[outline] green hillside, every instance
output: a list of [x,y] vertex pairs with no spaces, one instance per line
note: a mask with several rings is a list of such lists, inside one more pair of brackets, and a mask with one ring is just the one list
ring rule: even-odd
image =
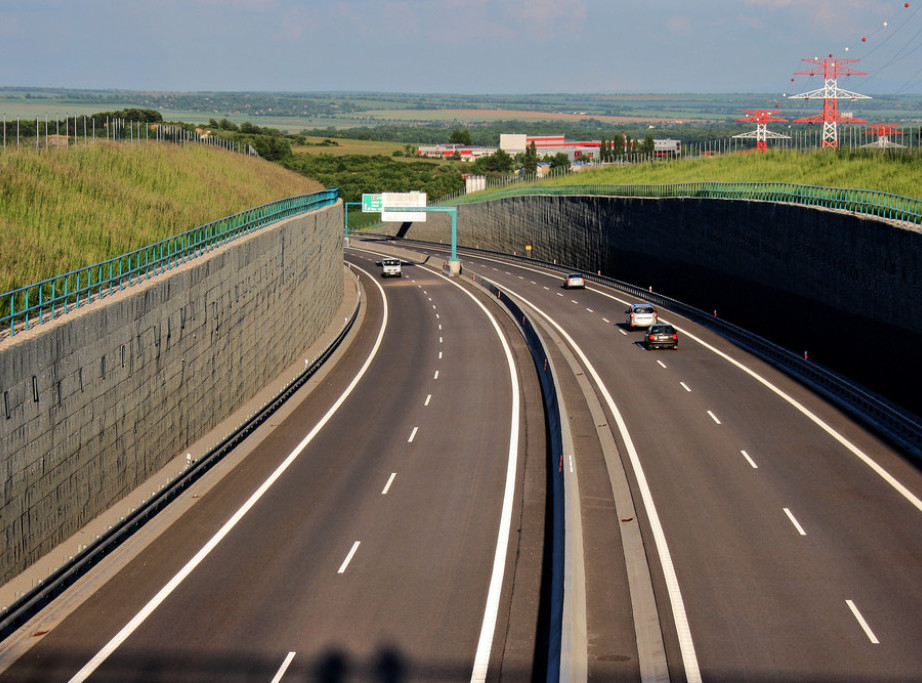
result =
[[110,258],[206,223],[267,202],[324,189],[318,183],[267,161],[207,146],[148,143],[136,144],[98,142],[42,151],[6,149],[0,156],[0,293]]
[[851,152],[845,151],[816,150],[812,152],[784,151],[750,152],[672,161],[609,166],[568,175],[544,182],[562,185],[587,184],[661,184],[716,181],[749,182],[787,182],[808,185],[873,190],[914,198],[922,198],[922,156],[915,153],[890,154],[866,151]]

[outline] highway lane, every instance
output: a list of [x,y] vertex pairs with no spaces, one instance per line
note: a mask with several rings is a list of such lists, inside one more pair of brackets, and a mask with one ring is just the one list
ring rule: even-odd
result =
[[[582,347],[621,411],[654,499],[678,581],[696,661],[703,679],[909,680],[922,671],[922,652],[914,641],[922,626],[922,528],[918,500],[922,495],[922,476],[900,456],[829,405],[763,363],[700,328],[663,311],[662,316],[683,329],[680,351],[647,352],[637,344],[642,334],[621,328],[627,296],[612,299],[593,285],[586,291],[560,289],[563,274],[544,275],[516,264],[500,264],[463,255],[464,273],[480,273],[546,310]],[[754,377],[691,338],[691,334],[746,365],[812,414],[814,419]],[[667,633],[666,644],[673,677],[683,670],[677,634]],[[657,575],[660,615],[665,626],[672,620],[663,575]],[[861,455],[869,455],[905,492],[869,467]],[[619,448],[623,457],[627,446],[619,437]]]
[[[284,671],[281,680],[319,679],[470,680],[483,642],[482,629],[505,501],[509,498],[507,462],[523,448],[515,435],[525,417],[513,412],[518,385],[498,336],[489,329],[485,315],[465,293],[438,276],[416,267],[411,278],[383,282],[389,319],[377,353],[351,395],[295,458],[290,456],[339,396],[346,376],[353,377],[377,341],[373,333],[384,312],[375,286],[365,283],[369,313],[358,338],[336,371],[266,437],[246,460],[216,484],[202,487],[193,507],[111,581],[47,633],[1,679],[68,680],[134,619],[134,628],[88,671],[92,680],[270,680]],[[289,465],[223,538],[142,621],[134,616],[215,534],[287,457]],[[501,661],[505,616],[498,615],[499,639],[488,639],[482,666]],[[504,594],[489,596],[508,609],[509,581]]]

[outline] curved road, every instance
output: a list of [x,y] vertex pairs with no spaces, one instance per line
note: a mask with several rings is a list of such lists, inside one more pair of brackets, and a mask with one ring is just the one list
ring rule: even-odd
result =
[[[625,662],[626,643],[604,637],[626,608],[605,598],[623,576],[605,569],[616,558],[590,550],[626,530],[632,519],[618,517],[611,485],[600,494],[599,473],[609,474],[603,458],[612,455],[626,467],[646,546],[671,678],[714,680],[913,680],[922,672],[922,517],[922,474],[896,452],[821,399],[777,371],[706,330],[663,310],[660,317],[680,328],[679,351],[646,351],[639,343],[643,333],[630,331],[623,323],[630,297],[593,283],[584,290],[563,290],[563,274],[526,264],[464,254],[464,274],[485,277],[532,306],[535,315],[554,335],[567,339],[571,355],[584,354],[576,374],[597,375],[592,391],[605,411],[607,424],[584,424],[584,433],[576,426],[574,463],[580,482],[585,539],[590,675],[637,674]],[[588,408],[569,397],[570,420],[578,423]],[[599,433],[611,431],[609,451],[600,446]],[[609,524],[598,524],[599,509]]]
[[[493,319],[471,294],[424,268],[406,268],[404,278],[380,283],[363,273],[365,321],[331,374],[249,446],[250,455],[218,481],[202,480],[189,491],[188,509],[131,562],[65,617],[39,628],[31,648],[0,676],[2,680],[406,680],[477,680],[487,675],[528,675],[534,648],[534,613],[522,628],[508,619],[513,603],[537,603],[539,561],[531,564],[533,595],[512,596],[507,561],[520,552],[522,492],[526,445],[543,448],[540,414],[528,420],[521,401],[522,381],[531,395],[533,379],[520,378],[515,368],[524,352]],[[377,275],[372,257],[349,255],[359,268]],[[540,546],[540,530],[530,542]]]

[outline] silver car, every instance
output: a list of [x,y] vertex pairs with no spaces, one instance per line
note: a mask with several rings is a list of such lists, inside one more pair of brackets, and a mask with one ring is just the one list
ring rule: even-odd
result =
[[655,309],[652,305],[644,303],[633,303],[626,312],[627,318],[626,323],[632,330],[638,328],[647,328],[657,322],[657,313]]

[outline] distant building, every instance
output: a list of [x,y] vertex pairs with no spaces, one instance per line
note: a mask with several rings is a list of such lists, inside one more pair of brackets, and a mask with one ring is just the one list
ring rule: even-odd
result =
[[438,158],[449,159],[457,157],[464,161],[470,161],[485,156],[490,156],[496,152],[496,148],[456,144],[446,144],[444,145],[431,145],[427,146],[423,145],[418,147],[418,156],[429,158]]

